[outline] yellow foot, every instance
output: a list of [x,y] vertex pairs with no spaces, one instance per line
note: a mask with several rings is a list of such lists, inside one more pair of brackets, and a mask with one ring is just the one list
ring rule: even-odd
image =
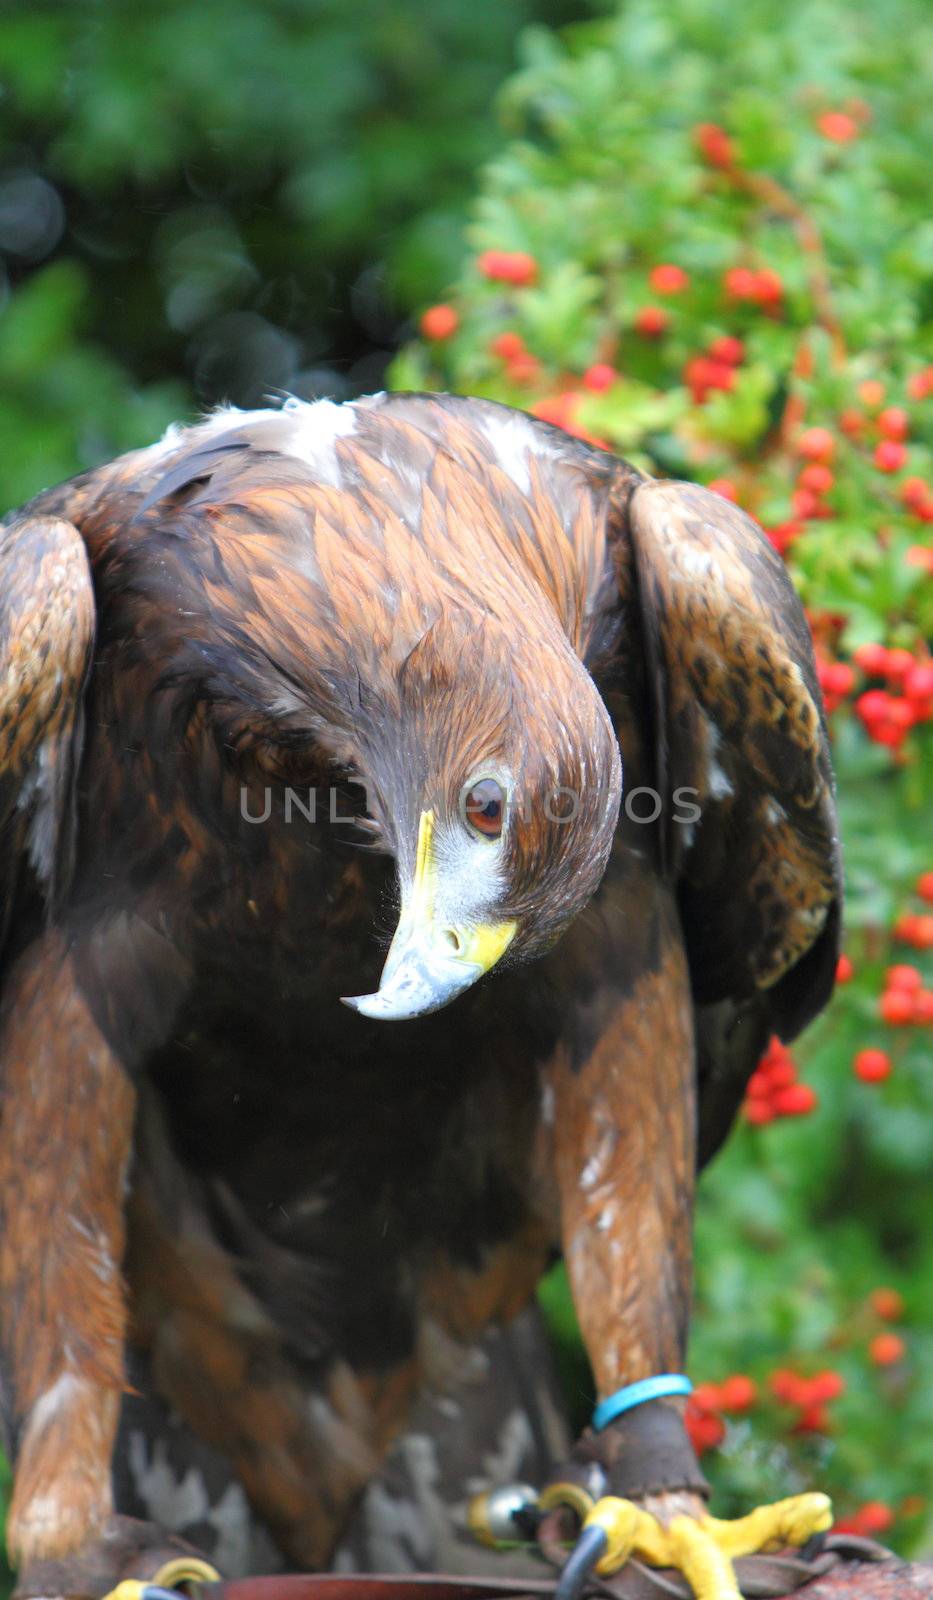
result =
[[831,1527],[832,1509],[827,1495],[807,1492],[763,1507],[731,1522],[704,1515],[700,1517],[676,1516],[665,1527],[656,1517],[630,1501],[609,1497],[600,1500],[586,1517],[583,1530],[599,1528],[608,1541],[595,1569],[603,1575],[617,1571],[632,1555],[655,1567],[678,1569],[686,1577],[698,1600],[742,1600],[732,1565],[733,1558],[805,1543],[810,1537]]

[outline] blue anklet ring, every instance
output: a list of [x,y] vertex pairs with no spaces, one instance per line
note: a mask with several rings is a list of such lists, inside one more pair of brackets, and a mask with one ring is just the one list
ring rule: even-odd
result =
[[682,1374],[661,1374],[631,1384],[620,1389],[597,1405],[592,1415],[592,1428],[598,1432],[625,1412],[650,1400],[672,1396],[690,1395],[693,1387],[688,1377]]

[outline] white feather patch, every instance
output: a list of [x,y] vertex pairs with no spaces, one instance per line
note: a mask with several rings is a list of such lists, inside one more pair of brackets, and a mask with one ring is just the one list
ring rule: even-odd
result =
[[528,494],[530,490],[529,456],[538,454],[542,444],[532,427],[523,416],[480,416],[479,427],[491,446],[497,462],[524,494]]

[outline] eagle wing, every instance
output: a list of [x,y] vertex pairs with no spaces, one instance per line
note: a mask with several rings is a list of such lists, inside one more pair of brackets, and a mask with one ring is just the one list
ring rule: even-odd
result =
[[48,913],[53,913],[70,879],[74,859],[75,781],[83,740],[83,691],[89,668],[95,628],[95,611],[91,576],[84,544],[75,526],[61,518],[26,514],[0,527],[0,950],[22,893],[38,891]]
[[656,786],[662,801],[662,864],[676,881],[697,1009],[701,1110],[701,1157],[708,1156],[723,1137],[764,1041],[772,1030],[790,1039],[822,1008],[831,992],[838,950],[841,866],[827,735],[806,618],[782,561],[753,520],[721,497],[693,484],[647,481],[636,484],[628,506],[652,726]]

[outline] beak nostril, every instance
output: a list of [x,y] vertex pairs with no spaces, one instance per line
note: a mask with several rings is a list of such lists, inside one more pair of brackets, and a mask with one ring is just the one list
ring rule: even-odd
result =
[[445,928],[442,932],[441,936],[443,941],[453,953],[459,955],[461,951],[461,940],[459,935],[455,929],[451,928]]

